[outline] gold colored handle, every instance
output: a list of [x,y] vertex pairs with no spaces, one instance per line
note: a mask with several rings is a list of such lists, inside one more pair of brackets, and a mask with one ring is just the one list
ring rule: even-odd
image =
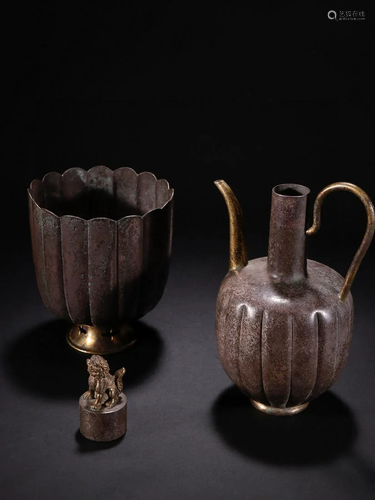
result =
[[321,218],[321,208],[324,198],[330,193],[334,191],[341,190],[348,191],[354,194],[361,200],[365,207],[367,214],[367,226],[366,231],[360,246],[353,259],[346,275],[345,280],[339,295],[340,300],[344,301],[349,293],[352,284],[361,262],[369,247],[374,235],[375,227],[375,212],[374,207],[367,193],[357,186],[353,184],[345,182],[338,182],[326,186],[318,195],[315,201],[313,209],[313,225],[306,231],[306,235],[311,235],[316,233],[320,226]]

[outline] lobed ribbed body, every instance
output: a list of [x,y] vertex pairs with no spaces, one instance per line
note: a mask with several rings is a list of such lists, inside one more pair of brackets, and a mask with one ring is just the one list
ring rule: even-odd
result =
[[62,175],[54,172],[48,174],[41,180],[33,180],[29,190],[29,210],[33,255],[39,291],[46,306],[58,316],[77,324],[100,326],[115,325],[130,319],[138,319],[154,308],[162,296],[167,279],[171,250],[172,232],[173,190],[164,179],[157,180],[155,176],[148,172],[137,174],[130,168],[120,168],[114,171],[104,166],[97,166],[88,171],[78,168],[71,168]]
[[298,405],[312,400],[330,388],[340,374],[348,356],[353,327],[353,302],[350,294],[344,303],[337,297],[344,279],[333,269],[311,260],[307,260],[307,271],[309,278],[299,286],[277,285],[267,272],[267,257],[252,260],[239,271],[230,271],[222,282],[217,299],[216,331],[219,356],[227,375],[241,390],[252,398],[264,404],[280,408]]

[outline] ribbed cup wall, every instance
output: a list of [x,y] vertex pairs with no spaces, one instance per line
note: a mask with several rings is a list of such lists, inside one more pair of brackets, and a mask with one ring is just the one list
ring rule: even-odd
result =
[[58,316],[77,324],[104,326],[142,317],[156,306],[162,296],[167,279],[171,252],[172,232],[173,191],[165,179],[158,180],[149,171],[138,174],[129,168],[121,168],[113,171],[103,166],[97,166],[88,171],[78,168],[71,168],[61,175],[55,172],[48,173],[42,180],[33,180],[29,190],[29,206],[31,234],[34,262],[39,291],[46,306]]

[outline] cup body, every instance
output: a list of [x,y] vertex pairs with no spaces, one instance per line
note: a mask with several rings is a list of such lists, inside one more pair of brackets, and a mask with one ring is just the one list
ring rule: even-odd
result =
[[55,172],[48,173],[42,180],[34,180],[28,190],[30,222],[33,256],[38,286],[44,305],[59,317],[76,324],[111,328],[131,320],[139,319],[154,308],[161,298],[167,281],[172,238],[173,191],[165,179],[157,180],[155,176],[148,172],[137,174],[130,168],[120,168],[113,171],[103,166],[97,166],[88,171],[78,168],[69,169],[61,175]]

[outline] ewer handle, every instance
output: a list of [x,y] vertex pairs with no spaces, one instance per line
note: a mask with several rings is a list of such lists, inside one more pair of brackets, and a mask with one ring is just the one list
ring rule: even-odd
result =
[[313,225],[306,231],[306,235],[312,235],[316,233],[320,226],[321,218],[321,208],[324,198],[330,193],[334,191],[341,190],[348,191],[354,194],[361,200],[365,207],[367,214],[367,224],[366,231],[360,246],[353,259],[345,278],[344,283],[339,294],[340,300],[344,301],[349,293],[352,284],[361,262],[368,249],[374,234],[375,228],[375,212],[373,204],[367,193],[357,186],[351,183],[343,182],[337,182],[327,186],[317,195],[313,209]]

